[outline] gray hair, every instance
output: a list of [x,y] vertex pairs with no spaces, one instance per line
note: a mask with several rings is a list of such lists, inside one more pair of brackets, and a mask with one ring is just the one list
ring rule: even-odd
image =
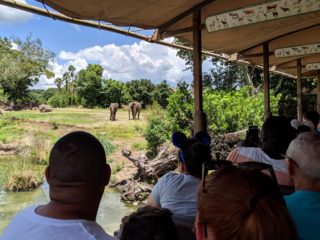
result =
[[302,133],[295,139],[291,142],[287,151],[287,156],[293,159],[297,164],[303,175],[312,179],[320,179],[320,134],[312,132],[305,132],[307,133]]

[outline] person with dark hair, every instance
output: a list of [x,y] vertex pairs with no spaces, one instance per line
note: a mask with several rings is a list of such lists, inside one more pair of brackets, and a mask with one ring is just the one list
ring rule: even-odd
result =
[[171,217],[172,213],[167,209],[151,207],[152,206],[146,206],[141,208],[140,208],[135,212],[130,215],[124,219],[122,226],[120,240],[179,240],[178,232],[174,223]]
[[231,160],[232,162],[237,163],[251,161],[262,162],[270,165],[273,167],[280,185],[292,185],[288,174],[283,155],[284,155],[290,143],[296,136],[296,130],[292,127],[290,122],[287,118],[280,116],[272,116],[267,119],[264,123],[262,129],[262,148],[252,147],[237,147],[228,155],[227,160]]
[[286,161],[289,173],[293,180],[295,188],[295,192],[291,195],[285,197],[287,207],[296,225],[300,239],[307,240],[319,239],[320,227],[320,147],[320,133],[309,132],[307,133],[302,133],[294,140],[290,144],[286,154]]
[[317,131],[319,123],[320,117],[319,113],[316,111],[310,111],[303,114],[303,123],[308,122],[312,123],[312,131]]
[[45,175],[49,185],[49,191],[50,201],[47,205],[33,206],[22,211],[14,218],[2,235],[1,240],[8,240],[21,239],[28,240],[44,240],[59,239],[70,240],[93,239],[115,239],[110,236],[95,222],[98,209],[105,187],[108,183],[110,178],[111,172],[110,166],[106,162],[106,157],[104,149],[100,142],[91,134],[79,131],[67,134],[56,142],[50,154],[49,161],[49,166],[46,168]]
[[269,240],[273,239],[280,240],[298,240],[294,224],[286,208],[285,202],[281,194],[276,182],[266,175],[256,171],[238,168],[234,166],[219,169],[212,173],[204,179],[205,183],[200,185],[198,192],[198,213],[195,225],[197,240],[225,240],[229,239],[246,240]]
[[201,178],[202,168],[202,164],[211,160],[211,155],[210,146],[211,139],[207,133],[199,132],[194,137],[189,139],[183,133],[174,133],[172,136],[172,141],[175,146],[179,148],[178,157],[179,161],[178,166],[179,173],[170,172],[161,177],[153,189],[151,194],[147,200],[147,204],[156,207],[168,208],[173,214],[173,220],[177,225],[184,226],[191,228],[193,227],[197,209],[196,210],[197,200],[197,188]]

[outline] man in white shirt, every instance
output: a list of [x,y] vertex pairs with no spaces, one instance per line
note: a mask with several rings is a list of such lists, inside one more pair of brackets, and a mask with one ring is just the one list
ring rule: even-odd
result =
[[49,185],[50,202],[46,205],[30,207],[17,214],[0,238],[2,240],[16,240],[20,239],[29,240],[56,240],[61,239],[65,240],[98,239],[102,239],[106,240],[115,239],[110,236],[95,222],[98,209],[105,187],[109,182],[111,171],[110,167],[106,162],[106,157],[104,149],[100,142],[93,136],[89,133],[78,131],[66,135],[56,142],[50,154],[49,161],[49,165],[46,170],[45,175]]

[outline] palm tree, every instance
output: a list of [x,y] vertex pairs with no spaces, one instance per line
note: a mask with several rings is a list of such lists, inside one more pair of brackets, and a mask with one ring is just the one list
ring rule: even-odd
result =
[[63,80],[60,78],[56,78],[55,81],[54,81],[57,86],[59,92],[61,92],[61,88],[63,83]]

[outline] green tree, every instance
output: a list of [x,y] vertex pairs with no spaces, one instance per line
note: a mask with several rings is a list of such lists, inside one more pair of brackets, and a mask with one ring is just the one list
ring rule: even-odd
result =
[[155,89],[153,93],[153,98],[162,108],[166,108],[168,104],[168,97],[173,93],[173,89],[171,88],[170,87],[165,80],[155,86]]
[[169,122],[169,126],[171,127],[171,131],[185,131],[187,134],[192,126],[193,106],[193,99],[190,91],[189,86],[186,82],[183,81],[178,83],[175,91],[169,96],[168,100],[167,111],[167,115]]
[[61,92],[61,88],[63,84],[63,79],[61,78],[56,78],[55,81],[54,81],[57,86],[59,92]]
[[22,102],[27,99],[30,92],[29,88],[38,82],[41,75],[44,74],[48,77],[53,77],[49,62],[53,59],[54,55],[53,53],[43,48],[40,40],[38,39],[33,40],[29,35],[26,40],[17,39],[11,40],[4,38],[0,38],[0,85],[10,101],[17,103]]
[[51,97],[57,92],[57,88],[49,88],[45,90],[41,93],[42,98],[46,101],[48,101],[50,97]]
[[120,81],[111,79],[110,79],[103,81],[103,93],[104,103],[107,107],[108,106],[112,103],[118,103],[120,107],[121,105],[122,104],[127,104],[131,99],[128,92],[126,84]]
[[99,105],[104,106],[102,95],[103,87],[103,77],[102,79],[103,70],[102,66],[101,66],[97,64],[89,64],[86,69],[84,69],[80,70],[76,76],[76,80],[78,92],[78,94],[81,100],[81,103],[83,106],[91,108]]
[[152,93],[155,88],[154,84],[150,81],[152,80],[144,79],[142,79],[138,80],[132,80],[126,83],[129,94],[133,100],[140,102],[145,106],[152,104]]
[[[216,133],[221,133],[232,132],[246,128],[250,125],[256,125],[261,126],[264,119],[264,96],[262,91],[252,96],[249,87],[244,87],[238,90],[228,91],[205,91],[204,96],[204,109],[207,115],[208,126],[210,130]],[[278,103],[281,97],[281,94],[275,95],[271,93],[271,111],[276,114],[278,107]]]

